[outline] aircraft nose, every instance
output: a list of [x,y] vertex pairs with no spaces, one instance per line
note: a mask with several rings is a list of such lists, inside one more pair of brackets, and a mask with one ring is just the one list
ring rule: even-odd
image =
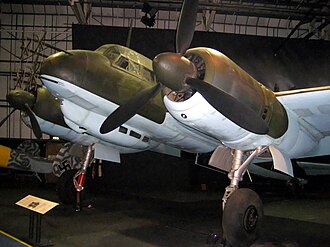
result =
[[41,76],[44,75],[49,75],[73,83],[82,83],[85,74],[88,54],[87,55],[87,51],[77,50],[78,51],[61,52],[54,54],[50,56],[45,60],[43,62],[41,66],[40,71]]

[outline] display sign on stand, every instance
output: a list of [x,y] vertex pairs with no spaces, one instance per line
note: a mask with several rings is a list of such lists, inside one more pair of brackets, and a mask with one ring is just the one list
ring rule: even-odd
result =
[[17,205],[27,209],[30,211],[29,226],[29,239],[33,244],[33,246],[50,246],[53,244],[41,244],[41,216],[45,214],[58,205],[60,205],[58,203],[47,200],[37,197],[30,195],[28,195],[19,201],[15,203]]

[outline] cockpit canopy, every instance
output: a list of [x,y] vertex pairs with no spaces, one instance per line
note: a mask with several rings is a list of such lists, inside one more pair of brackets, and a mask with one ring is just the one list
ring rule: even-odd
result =
[[113,66],[115,66],[128,72],[133,75],[150,82],[154,82],[156,80],[152,71],[152,61],[146,57],[126,47],[118,45],[108,44],[102,46],[95,50],[95,51],[100,53],[107,57]]

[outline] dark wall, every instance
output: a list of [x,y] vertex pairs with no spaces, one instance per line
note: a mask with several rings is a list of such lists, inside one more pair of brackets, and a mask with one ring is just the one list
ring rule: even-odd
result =
[[229,182],[227,175],[222,173],[218,173],[195,165],[193,159],[175,157],[149,151],[138,153],[121,155],[121,164],[110,163],[105,161],[102,166],[103,173],[103,177],[96,180],[97,190],[101,192],[113,191],[128,192],[153,191],[163,192],[174,191],[201,190],[201,184],[206,184],[208,190],[222,191]]
[[[274,53],[284,40],[283,38],[275,38],[256,36],[241,35],[217,33],[196,32],[191,47],[196,47],[201,46],[214,48],[222,52],[228,56],[259,81],[272,89],[275,83],[279,84],[280,89],[285,90],[293,87],[300,88],[319,86],[330,85],[330,79],[329,75],[330,67],[330,42],[318,40],[289,39],[274,57]],[[80,25],[73,25],[73,48],[93,50],[104,44],[118,44],[125,45],[128,34],[128,28],[102,26]],[[174,51],[174,44],[175,30],[161,30],[136,28],[132,30],[131,48],[139,52],[152,59],[155,55],[165,51]]]
[[144,152],[140,153],[121,155],[122,160],[121,164],[109,163],[105,162],[103,169],[104,180],[103,186],[106,190],[135,191],[145,190],[150,191],[161,191],[184,190],[188,188],[190,184],[189,168],[190,166],[189,161],[175,157],[168,156],[152,152]]

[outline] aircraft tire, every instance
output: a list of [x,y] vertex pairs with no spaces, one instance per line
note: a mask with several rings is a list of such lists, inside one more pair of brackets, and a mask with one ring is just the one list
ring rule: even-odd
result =
[[76,191],[74,187],[73,180],[74,175],[78,172],[74,169],[72,170],[68,170],[64,172],[63,173],[58,180],[56,187],[56,191],[60,201],[64,204],[70,205],[74,205],[76,201]]
[[250,189],[243,188],[235,191],[231,194],[226,203],[224,210],[223,209],[222,223],[224,234],[227,244],[237,247],[246,247],[250,246],[255,242],[259,235],[260,230],[263,217],[263,212],[262,203],[258,195],[254,191]]

